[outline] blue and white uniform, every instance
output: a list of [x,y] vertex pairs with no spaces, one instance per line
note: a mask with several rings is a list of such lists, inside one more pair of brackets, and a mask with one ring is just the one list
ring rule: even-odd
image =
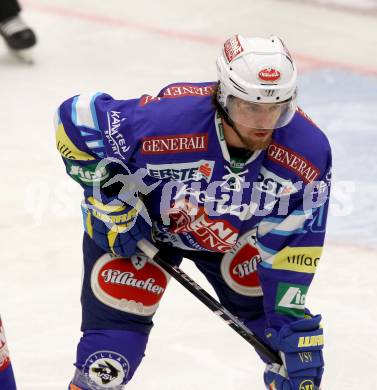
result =
[[[320,259],[325,234],[329,186],[331,178],[331,150],[325,134],[298,108],[290,124],[274,131],[270,146],[245,157],[234,155],[225,142],[221,119],[213,103],[214,83],[180,83],[167,86],[155,97],[144,95],[139,99],[117,100],[103,93],[70,98],[59,107],[56,122],[57,146],[64,160],[68,174],[82,186],[86,197],[96,197],[108,179],[141,172],[145,190],[143,199],[153,224],[153,238],[162,251],[167,253],[172,262],[179,264],[183,257],[192,259],[214,287],[222,304],[241,319],[263,339],[265,327],[279,328],[304,316],[306,295]],[[100,376],[89,374],[96,364],[97,373],[107,359],[119,362],[113,365],[113,388],[130,380],[142,358],[155,311],[168,282],[166,273],[137,253],[128,260],[106,253],[85,233],[84,238],[85,275],[82,294],[84,335],[79,344],[76,366],[81,369],[96,383],[105,385]],[[123,372],[121,380],[115,372]]]

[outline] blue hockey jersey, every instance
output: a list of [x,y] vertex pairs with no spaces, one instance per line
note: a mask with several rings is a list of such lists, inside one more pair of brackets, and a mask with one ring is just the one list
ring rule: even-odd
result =
[[141,192],[153,224],[154,240],[168,242],[181,249],[224,253],[220,271],[228,285],[241,294],[253,296],[263,295],[265,312],[270,325],[278,327],[304,315],[305,298],[320,258],[324,241],[331,174],[331,150],[326,136],[299,108],[289,125],[274,131],[272,142],[267,149],[254,152],[246,161],[231,157],[224,137],[221,119],[213,103],[214,83],[180,83],[167,86],[156,97],[145,95],[138,99],[116,100],[104,93],[81,95],[70,98],[59,107],[56,119],[56,131],[57,147],[63,158],[68,174],[82,186],[88,196],[111,178],[121,181],[124,175],[139,175],[142,179]]

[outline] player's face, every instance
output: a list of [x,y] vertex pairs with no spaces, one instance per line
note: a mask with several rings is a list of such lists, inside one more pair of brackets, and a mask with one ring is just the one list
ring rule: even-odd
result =
[[245,126],[240,125],[236,124],[236,127],[233,129],[236,133],[241,142],[243,147],[252,151],[256,150],[265,149],[268,147],[271,142],[273,130],[267,130],[251,129]]
[[252,129],[248,127],[236,124],[235,123],[232,127],[223,120],[223,126],[225,139],[228,145],[230,146],[247,149],[251,151],[266,149],[270,145],[272,137],[273,130],[266,130]]
[[281,104],[265,103],[254,103],[245,101],[235,97],[231,97],[227,105],[230,118],[238,125],[246,128],[264,130],[273,130],[275,127],[285,107],[285,103]]
[[271,142],[273,130],[275,127],[284,109],[284,106],[280,104],[255,103],[247,102],[239,98],[231,97],[228,107],[229,116],[234,122],[234,126],[232,129],[228,129],[228,136],[232,130],[236,135],[230,136],[230,143],[234,146],[243,147],[253,151],[267,148]]

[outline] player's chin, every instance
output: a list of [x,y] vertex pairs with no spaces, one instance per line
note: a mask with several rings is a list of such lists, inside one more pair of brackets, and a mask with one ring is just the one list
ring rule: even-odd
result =
[[272,138],[272,131],[261,131],[253,134],[248,137],[248,143],[247,141],[248,147],[249,149],[254,151],[257,150],[263,150],[267,149],[271,142]]

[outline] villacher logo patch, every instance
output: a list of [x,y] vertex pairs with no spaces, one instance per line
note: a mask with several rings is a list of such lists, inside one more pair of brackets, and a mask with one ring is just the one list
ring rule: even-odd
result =
[[128,361],[124,356],[112,351],[97,351],[88,357],[84,365],[83,370],[91,389],[97,390],[105,388],[117,388],[124,384],[129,372],[130,367]]

